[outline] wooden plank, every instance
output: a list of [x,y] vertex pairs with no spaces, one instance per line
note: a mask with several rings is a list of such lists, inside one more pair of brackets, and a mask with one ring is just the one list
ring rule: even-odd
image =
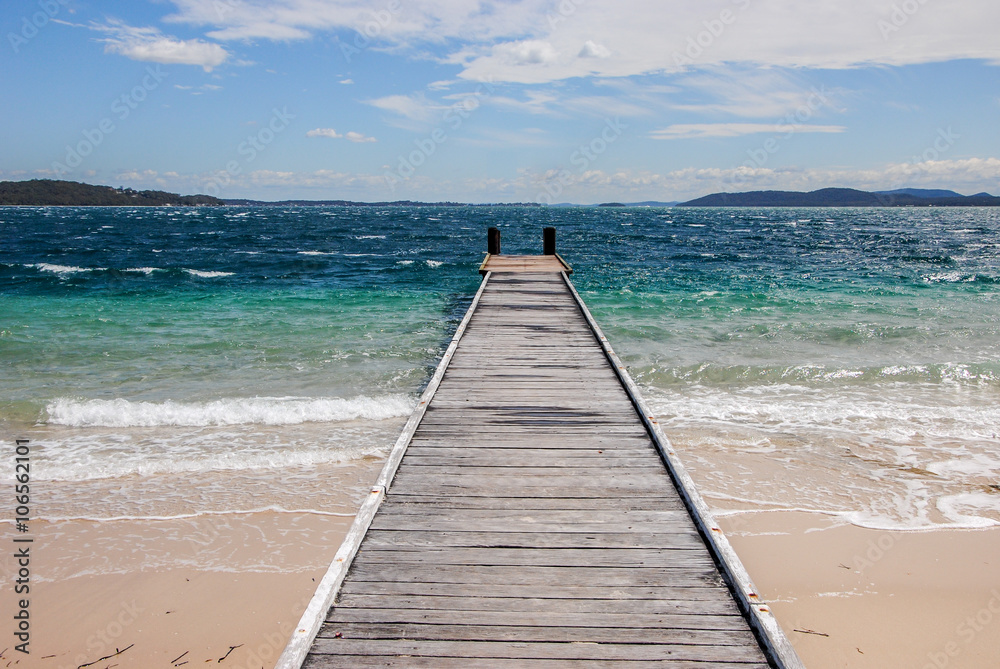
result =
[[760,661],[742,646],[718,645],[713,646],[668,644],[562,643],[496,641],[492,642],[462,641],[337,639],[317,638],[314,651],[318,654],[328,653],[367,654],[414,657],[418,656],[439,658],[444,657],[491,659],[497,658],[520,659],[558,659],[582,661],[597,659],[643,661],[671,659],[676,661],[746,663]]
[[370,527],[374,530],[431,530],[466,527],[474,531],[533,532],[553,532],[561,530],[579,532],[621,532],[625,530],[637,532],[654,532],[688,523],[689,519],[685,510],[630,511],[601,509],[582,515],[579,511],[549,510],[534,513],[521,510],[429,508],[425,506],[415,512],[403,513],[394,508],[391,513],[384,513],[375,518]]
[[[557,532],[457,531],[445,530],[384,530],[370,531],[367,537],[368,545],[373,548],[433,547],[450,548],[548,548],[657,549],[703,549],[700,537],[686,533],[646,532],[574,532],[565,528]],[[678,523],[676,530],[684,527]]]
[[418,513],[421,505],[431,507],[457,509],[513,509],[539,511],[548,509],[563,510],[596,510],[613,508],[639,510],[684,509],[683,503],[675,496],[658,496],[611,499],[604,497],[581,497],[573,490],[574,496],[530,497],[442,496],[439,491],[429,494],[402,495],[391,489],[387,494],[387,503],[394,503],[393,512],[409,512]]
[[720,615],[661,613],[656,614],[592,612],[588,613],[561,612],[487,611],[405,608],[355,608],[346,607],[332,609],[327,621],[331,626],[343,622],[387,623],[394,624],[414,623],[459,625],[466,624],[507,626],[522,625],[537,627],[598,627],[653,630],[668,629],[694,629],[743,632],[748,630],[746,620],[736,612]]
[[472,565],[571,566],[646,567],[665,567],[674,565],[693,566],[710,566],[714,564],[707,552],[679,549],[668,550],[654,549],[589,549],[555,548],[540,550],[517,548],[447,548],[443,547],[408,550],[404,547],[387,550],[372,546],[356,558],[360,562],[375,564],[399,564],[410,563],[444,565]]
[[424,640],[500,640],[544,642],[639,643],[656,645],[664,644],[705,645],[734,645],[755,643],[749,631],[689,629],[661,629],[651,634],[649,629],[602,627],[509,626],[495,625],[447,625],[416,623],[402,623],[392,624],[344,622],[325,624],[318,636],[324,638],[401,639]]
[[591,586],[556,584],[539,585],[481,584],[461,584],[410,582],[376,581],[360,581],[353,583],[353,591],[359,595],[408,596],[472,597],[492,597],[522,599],[577,599],[627,601],[637,600],[728,601],[729,594],[715,585],[702,583],[694,586],[620,586],[612,589],[603,584]]
[[[339,653],[335,656],[325,655],[311,655],[304,667],[310,669],[342,668],[347,667],[362,669],[373,667],[403,667],[417,669],[425,668],[438,669],[469,669],[471,665],[469,658],[437,657],[359,655],[350,655]],[[650,667],[668,667],[672,669],[707,669],[713,665],[707,665],[703,662],[691,662],[674,660],[644,661],[640,663],[629,660],[607,660],[599,659],[587,661],[586,667],[593,669],[636,669]],[[565,669],[582,666],[579,660],[564,659],[491,658],[488,665],[492,669]],[[769,665],[762,663],[746,663],[715,665],[715,669],[728,666],[732,669],[769,669]]]
[[531,567],[518,566],[438,565],[429,566],[409,564],[401,565],[375,565],[354,563],[350,573],[353,582],[379,581],[384,582],[456,583],[492,585],[550,585],[554,583],[599,583],[608,588],[672,585],[689,587],[702,585],[725,586],[715,566],[691,567],[670,566],[661,568],[581,567],[551,566]]

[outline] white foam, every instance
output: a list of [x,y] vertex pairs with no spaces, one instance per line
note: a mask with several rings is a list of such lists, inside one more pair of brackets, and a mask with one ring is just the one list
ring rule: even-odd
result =
[[950,283],[973,282],[977,279],[975,274],[970,275],[955,271],[951,272],[946,272],[933,274],[925,278],[925,282],[930,283]]
[[144,274],[148,276],[154,272],[160,270],[160,268],[150,267],[139,267],[135,268],[128,268],[121,271],[125,272],[136,273],[140,273]]
[[937,508],[955,527],[978,528],[997,526],[1000,522],[984,515],[990,512],[994,514],[1000,513],[1000,495],[981,492],[976,493],[963,493],[942,497],[937,500]]
[[352,399],[334,398],[269,397],[224,399],[206,402],[178,402],[170,400],[162,402],[131,401],[124,399],[103,400],[97,399],[85,400],[58,398],[47,404],[48,423],[76,427],[130,427],[242,425],[246,424],[289,425],[310,422],[336,422],[360,419],[380,420],[407,415],[413,410],[413,401],[405,395],[388,395],[376,398],[361,396]]
[[[726,387],[686,386],[681,390],[649,389],[647,397],[706,498],[740,510],[767,508],[797,509],[837,516],[854,525],[878,530],[921,531],[964,528],[972,529],[1000,525],[1000,494],[987,489],[1000,477],[1000,446],[996,438],[1000,415],[993,385],[981,381],[956,388],[950,383],[896,382],[899,377],[920,373],[922,366],[884,366],[878,375],[889,380],[872,387],[839,383],[823,387],[783,384]],[[960,377],[960,365],[950,372]]]
[[337,255],[337,253],[333,252],[309,251],[299,251],[298,253],[299,255],[314,256],[328,256]]
[[58,274],[71,274],[95,271],[101,271],[107,268],[87,268],[72,266],[66,266],[47,263],[39,263],[37,264],[28,265],[29,267],[33,267],[42,271],[52,272]]
[[185,272],[194,276],[204,278],[213,278],[231,276],[235,273],[231,272],[217,271],[205,271],[190,269],[184,269]]
[[433,268],[437,268],[443,265],[444,263],[443,261],[427,260],[426,263],[429,267]]

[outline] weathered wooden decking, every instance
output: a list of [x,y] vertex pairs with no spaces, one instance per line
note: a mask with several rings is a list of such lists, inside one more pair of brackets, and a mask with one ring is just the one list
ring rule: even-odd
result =
[[516,272],[524,273],[533,272],[560,272],[564,271],[571,272],[569,267],[559,255],[500,255],[488,254],[480,268],[480,273],[484,275],[489,272],[497,273]]
[[679,466],[616,358],[562,272],[487,273],[483,286],[355,525],[277,666],[334,667],[509,667],[618,666],[729,667],[801,666],[766,606],[758,602],[748,579]]

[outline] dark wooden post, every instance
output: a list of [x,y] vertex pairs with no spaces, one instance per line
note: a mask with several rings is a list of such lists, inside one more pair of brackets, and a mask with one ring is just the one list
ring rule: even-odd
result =
[[494,227],[490,227],[488,230],[488,253],[492,255],[499,255],[501,252],[500,232],[498,228]]
[[543,255],[556,255],[556,229],[553,227],[547,227],[543,229]]

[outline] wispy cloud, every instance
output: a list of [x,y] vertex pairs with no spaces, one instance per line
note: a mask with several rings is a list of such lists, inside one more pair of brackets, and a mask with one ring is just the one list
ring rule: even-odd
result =
[[343,136],[331,128],[317,128],[307,132],[306,137],[321,137],[337,139]]
[[675,124],[662,129],[651,131],[650,137],[663,140],[732,137],[762,133],[771,133],[777,135],[785,135],[791,132],[800,133],[838,133],[847,131],[844,126],[828,125],[796,125],[753,123],[705,123],[703,124]]
[[349,131],[343,134],[339,134],[332,128],[317,128],[307,132],[306,137],[322,137],[334,139],[346,139],[351,142],[358,143],[368,143],[377,142],[376,138],[353,131]]
[[353,131],[349,131],[345,134],[345,138],[349,141],[356,143],[368,143],[377,142],[376,138],[369,136]]
[[131,26],[119,20],[112,19],[104,23],[92,23],[89,27],[108,36],[101,39],[107,52],[119,54],[134,60],[167,64],[199,65],[208,73],[229,59],[229,52],[218,44],[197,39],[183,40],[165,35],[157,28]]
[[410,120],[426,123],[434,121],[445,107],[429,100],[424,96],[419,94],[409,95],[396,94],[370,100],[367,103],[381,110],[390,112]]

